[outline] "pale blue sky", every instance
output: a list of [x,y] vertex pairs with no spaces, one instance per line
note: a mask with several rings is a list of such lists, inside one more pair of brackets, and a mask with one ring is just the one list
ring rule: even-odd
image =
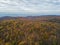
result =
[[[60,0],[0,0],[0,15],[1,17],[1,12],[5,14],[2,14],[2,16],[8,16],[10,13],[11,16],[17,16],[21,15],[19,16],[24,16],[24,14],[27,16],[33,15],[37,16],[35,15],[39,15],[43,14],[41,15],[48,14],[55,15],[53,14],[59,15],[60,13]],[[13,13],[14,14],[16,15],[12,15],[11,14]],[[6,14],[8,15],[3,15]],[[19,15],[17,15],[17,14],[18,14]]]

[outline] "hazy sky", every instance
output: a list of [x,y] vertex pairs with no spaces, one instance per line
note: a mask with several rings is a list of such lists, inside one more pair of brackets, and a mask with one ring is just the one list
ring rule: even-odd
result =
[[23,14],[60,14],[60,0],[0,0],[0,12],[2,12],[6,13],[4,12],[9,13],[17,13],[20,14],[18,13]]

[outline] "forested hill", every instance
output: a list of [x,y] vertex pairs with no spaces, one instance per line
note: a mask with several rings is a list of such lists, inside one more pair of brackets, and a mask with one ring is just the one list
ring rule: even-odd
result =
[[0,20],[5,20],[16,19],[24,20],[28,20],[35,21],[35,20],[40,21],[45,21],[55,19],[60,20],[60,16],[54,15],[46,15],[44,16],[32,16],[20,17],[14,17],[8,16],[0,17]]
[[60,45],[60,16],[36,16],[22,17],[11,17],[7,16],[5,17],[1,17],[0,20],[0,45]]

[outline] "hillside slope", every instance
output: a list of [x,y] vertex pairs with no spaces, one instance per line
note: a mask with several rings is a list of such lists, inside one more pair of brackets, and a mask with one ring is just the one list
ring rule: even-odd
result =
[[[9,17],[9,20],[8,18],[4,18],[3,20],[0,18],[1,19],[0,24],[0,45],[60,45],[60,17],[58,16],[52,16],[54,17],[50,16],[45,16],[41,17],[13,17],[15,18],[11,17],[13,18]],[[43,22],[41,22],[42,20],[43,18]],[[46,19],[45,20],[45,18],[46,18]]]

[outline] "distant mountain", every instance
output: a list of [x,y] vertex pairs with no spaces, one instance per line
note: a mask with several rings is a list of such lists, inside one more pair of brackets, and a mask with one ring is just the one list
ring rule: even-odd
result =
[[0,20],[7,20],[12,19],[16,19],[17,17],[5,16],[4,17],[0,17]]
[[35,20],[40,21],[46,21],[51,20],[49,21],[54,20],[60,20],[60,16],[58,15],[59,16],[55,15],[45,15],[43,16],[33,16],[21,17],[14,17],[8,16],[0,17],[0,20],[5,20],[16,19],[24,20],[28,20],[37,21]]
[[26,17],[27,19],[35,21],[35,20],[39,21],[43,21],[54,20],[60,20],[60,16],[58,15],[59,16],[55,15],[47,15],[43,16],[30,16]]

